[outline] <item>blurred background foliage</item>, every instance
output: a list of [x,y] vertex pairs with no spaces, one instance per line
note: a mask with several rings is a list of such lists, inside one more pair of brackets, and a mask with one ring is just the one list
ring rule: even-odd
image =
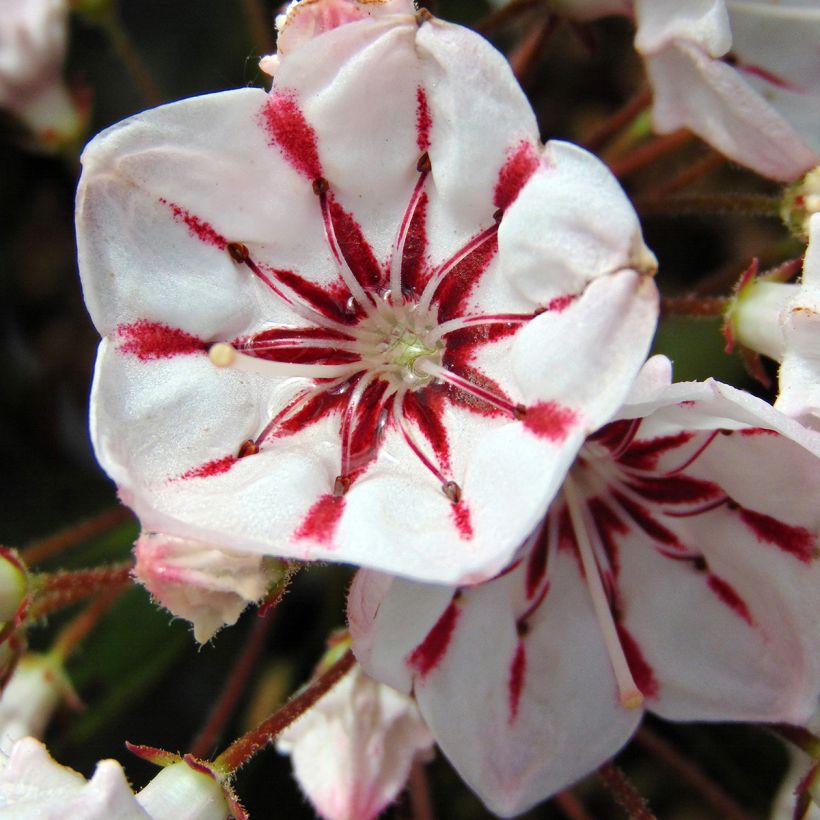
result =
[[[117,503],[114,488],[95,464],[87,433],[87,399],[98,337],[84,309],[77,275],[72,212],[78,170],[77,157],[47,156],[32,150],[22,130],[8,118],[0,120],[0,333],[2,337],[3,390],[0,399],[0,456],[3,505],[0,511],[0,542],[19,547]],[[252,612],[205,647],[197,650],[187,626],[152,605],[144,590],[129,589],[69,664],[70,675],[86,707],[80,712],[61,711],[47,739],[56,759],[89,775],[97,758],[115,757],[124,764],[135,787],[147,781],[156,769],[125,751],[124,739],[185,752],[204,722],[257,616]],[[125,40],[143,60],[161,102],[248,85],[265,86],[257,61],[271,35],[276,3],[239,0],[126,0],[118,11]],[[604,20],[579,32],[562,25],[522,76],[545,138],[579,139],[635,92],[642,82],[641,65],[631,49],[631,28],[623,20]],[[666,294],[726,294],[753,255],[772,265],[795,251],[777,220],[733,215],[645,216],[645,236],[661,262],[659,283]],[[344,595],[352,572],[344,568],[314,567],[301,573],[274,617],[265,656],[219,748],[270,711],[307,676],[322,653],[326,634],[343,621]],[[665,725],[650,719],[648,724],[722,784],[751,817],[763,817],[786,764],[786,754],[775,739],[753,727]],[[90,135],[154,102],[136,86],[105,26],[78,14],[72,16],[67,78],[91,92]],[[674,359],[677,379],[716,377],[759,393],[762,388],[748,379],[738,357],[724,355],[719,320],[669,317],[661,325],[655,347]],[[618,758],[661,819],[723,818],[654,755],[635,742]],[[239,777],[238,791],[254,818],[313,816],[292,780],[289,761],[270,750],[260,755]],[[441,818],[477,818],[489,816],[440,756],[429,772],[434,801]],[[126,558],[138,529],[129,521],[43,565],[80,567]],[[487,5],[477,0],[440,0],[435,9],[441,17],[471,25],[488,13]],[[593,818],[621,817],[621,812],[591,777],[576,790]],[[734,190],[777,193],[771,185],[736,169],[723,167],[709,183]],[[677,170],[663,163],[628,178],[627,188],[639,197]],[[492,32],[491,39],[508,53],[526,37],[533,20],[526,18]],[[66,615],[31,633],[31,646],[44,649]],[[555,804],[545,804],[526,815],[534,819],[567,816]],[[707,150],[697,142],[676,157],[683,165]],[[249,25],[248,9],[256,7],[266,24],[261,31]],[[390,810],[395,817],[409,817],[405,802]]]

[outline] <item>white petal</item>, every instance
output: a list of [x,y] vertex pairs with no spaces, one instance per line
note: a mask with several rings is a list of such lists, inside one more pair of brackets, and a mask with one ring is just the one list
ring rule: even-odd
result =
[[647,56],[646,65],[654,92],[653,120],[657,131],[666,133],[681,127],[689,128],[728,157],[766,176],[780,180],[792,180],[817,164],[820,158],[791,126],[746,81],[734,68],[710,57],[702,50],[684,41],[676,41],[658,53]]
[[637,50],[645,55],[657,53],[675,40],[687,41],[701,48],[715,58],[722,55],[731,47],[732,35],[725,0],[687,0],[686,4],[674,0],[635,0],[635,11],[638,27],[635,43]]
[[308,711],[282,733],[277,742],[277,750],[291,755],[297,781],[322,817],[328,820],[372,820],[396,797],[407,781],[413,761],[432,747],[433,738],[419,715],[415,701],[370,678],[357,665]]

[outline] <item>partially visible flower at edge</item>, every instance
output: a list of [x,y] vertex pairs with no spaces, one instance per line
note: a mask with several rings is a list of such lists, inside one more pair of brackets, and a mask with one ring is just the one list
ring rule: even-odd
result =
[[395,799],[406,783],[414,760],[427,757],[435,743],[412,698],[370,678],[357,665],[307,712],[284,731],[277,740],[277,750],[291,756],[296,779],[320,816],[328,820],[372,820]]
[[0,0],[0,105],[19,118],[33,133],[42,148],[54,150],[79,139],[85,127],[86,114],[67,88],[62,76],[66,47],[69,9],[67,0]]
[[517,814],[582,777],[614,755],[633,733],[645,709],[671,720],[732,720],[804,723],[820,698],[820,559],[816,490],[820,483],[820,437],[752,396],[716,382],[669,384],[669,363],[658,356],[647,364],[630,402],[615,420],[589,439],[548,514],[523,547],[518,561],[497,578],[477,587],[457,589],[423,585],[363,570],[356,576],[349,600],[349,625],[357,658],[369,674],[406,692],[412,690],[439,745],[468,784],[492,810],[504,816]]
[[[437,582],[475,582],[499,572],[544,511],[584,438],[620,406],[647,352],[658,314],[654,258],[642,241],[638,219],[612,175],[592,155],[563,142],[540,144],[534,116],[503,57],[473,32],[415,13],[406,1],[406,13],[366,16],[303,39],[279,61],[270,95],[250,88],[197,98],[145,112],[100,134],[86,149],[77,210],[79,256],[86,302],[102,335],[92,398],[92,435],[98,457],[146,529],[253,553],[354,563]],[[333,3],[317,1],[312,14]]]
[[816,429],[820,429],[820,296],[820,214],[814,214],[809,221],[809,243],[804,257],[802,280],[797,284],[769,281],[752,277],[742,283],[727,312],[727,328],[734,339],[745,347],[780,362],[778,396],[774,407]]
[[181,761],[166,767],[142,790],[135,796],[119,763],[113,760],[100,761],[91,780],[53,760],[44,745],[34,738],[26,737],[16,742],[8,755],[0,753],[0,818],[36,817],[40,820],[62,820],[66,818],[81,818],[85,820],[167,820],[226,820],[229,809],[221,788],[215,779],[198,768]]
[[135,545],[134,577],[145,586],[157,602],[175,615],[192,622],[195,639],[200,643],[208,642],[223,626],[233,626],[247,606],[260,600],[268,589],[271,578],[262,556],[222,550],[210,544],[157,533],[142,532]]

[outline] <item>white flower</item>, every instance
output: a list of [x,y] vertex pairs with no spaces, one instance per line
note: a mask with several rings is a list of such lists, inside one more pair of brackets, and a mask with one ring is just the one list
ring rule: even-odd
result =
[[[560,141],[541,146],[533,113],[504,60],[484,39],[460,27],[406,13],[380,13],[321,31],[282,56],[270,94],[245,88],[150,110],[101,134],[86,149],[78,199],[79,257],[87,304],[104,339],[100,347],[92,399],[92,433],[98,457],[146,529],[249,553],[356,563],[431,581],[457,583],[487,578],[502,568],[545,510],[586,434],[603,423],[622,402],[647,352],[657,315],[654,258],[644,245],[633,209],[606,168],[588,153]],[[334,3],[316,0],[312,12]]]
[[436,741],[468,784],[493,811],[505,816],[516,815],[595,769],[619,750],[639,724],[644,708],[671,720],[736,720],[802,723],[812,714],[820,696],[820,571],[818,487],[820,483],[820,437],[753,397],[716,382],[669,384],[668,361],[652,359],[621,417],[588,439],[549,513],[524,546],[518,561],[498,578],[476,587],[457,589],[415,583],[367,571],[358,573],[349,598],[349,623],[357,657],[367,673],[406,692],[412,690]]
[[281,734],[277,742],[277,750],[291,755],[296,778],[318,813],[327,820],[372,820],[397,797],[407,781],[413,761],[429,752],[434,742],[413,699],[371,679],[357,665],[309,710]]
[[88,781],[80,774],[55,762],[43,744],[30,736],[16,742],[9,756],[0,756],[0,818],[36,818],[40,820],[193,820],[225,820],[230,812],[221,787],[213,777],[198,768],[181,761],[164,768],[137,796],[133,794],[120,764],[112,759],[99,762],[92,778]]
[[804,260],[802,281],[798,284],[789,284],[753,279],[741,286],[729,314],[729,327],[735,339],[746,347],[780,362],[779,379],[779,394],[774,407],[810,426],[820,430],[820,214],[815,214],[809,220],[809,241]]

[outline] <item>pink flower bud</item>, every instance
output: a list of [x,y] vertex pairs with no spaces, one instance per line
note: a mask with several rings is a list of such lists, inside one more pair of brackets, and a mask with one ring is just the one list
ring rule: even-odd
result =
[[143,533],[135,544],[136,563],[133,574],[148,590],[158,603],[176,615],[193,623],[195,640],[201,643],[207,642],[221,627],[234,624],[248,604],[258,601],[266,592],[270,580],[262,556],[229,552],[205,543],[157,533]]
[[433,738],[419,714],[413,699],[373,680],[356,666],[310,710],[282,733],[276,746],[280,752],[291,754],[296,778],[317,812],[327,820],[368,820],[375,817],[396,798],[408,778],[413,761],[431,749]]

